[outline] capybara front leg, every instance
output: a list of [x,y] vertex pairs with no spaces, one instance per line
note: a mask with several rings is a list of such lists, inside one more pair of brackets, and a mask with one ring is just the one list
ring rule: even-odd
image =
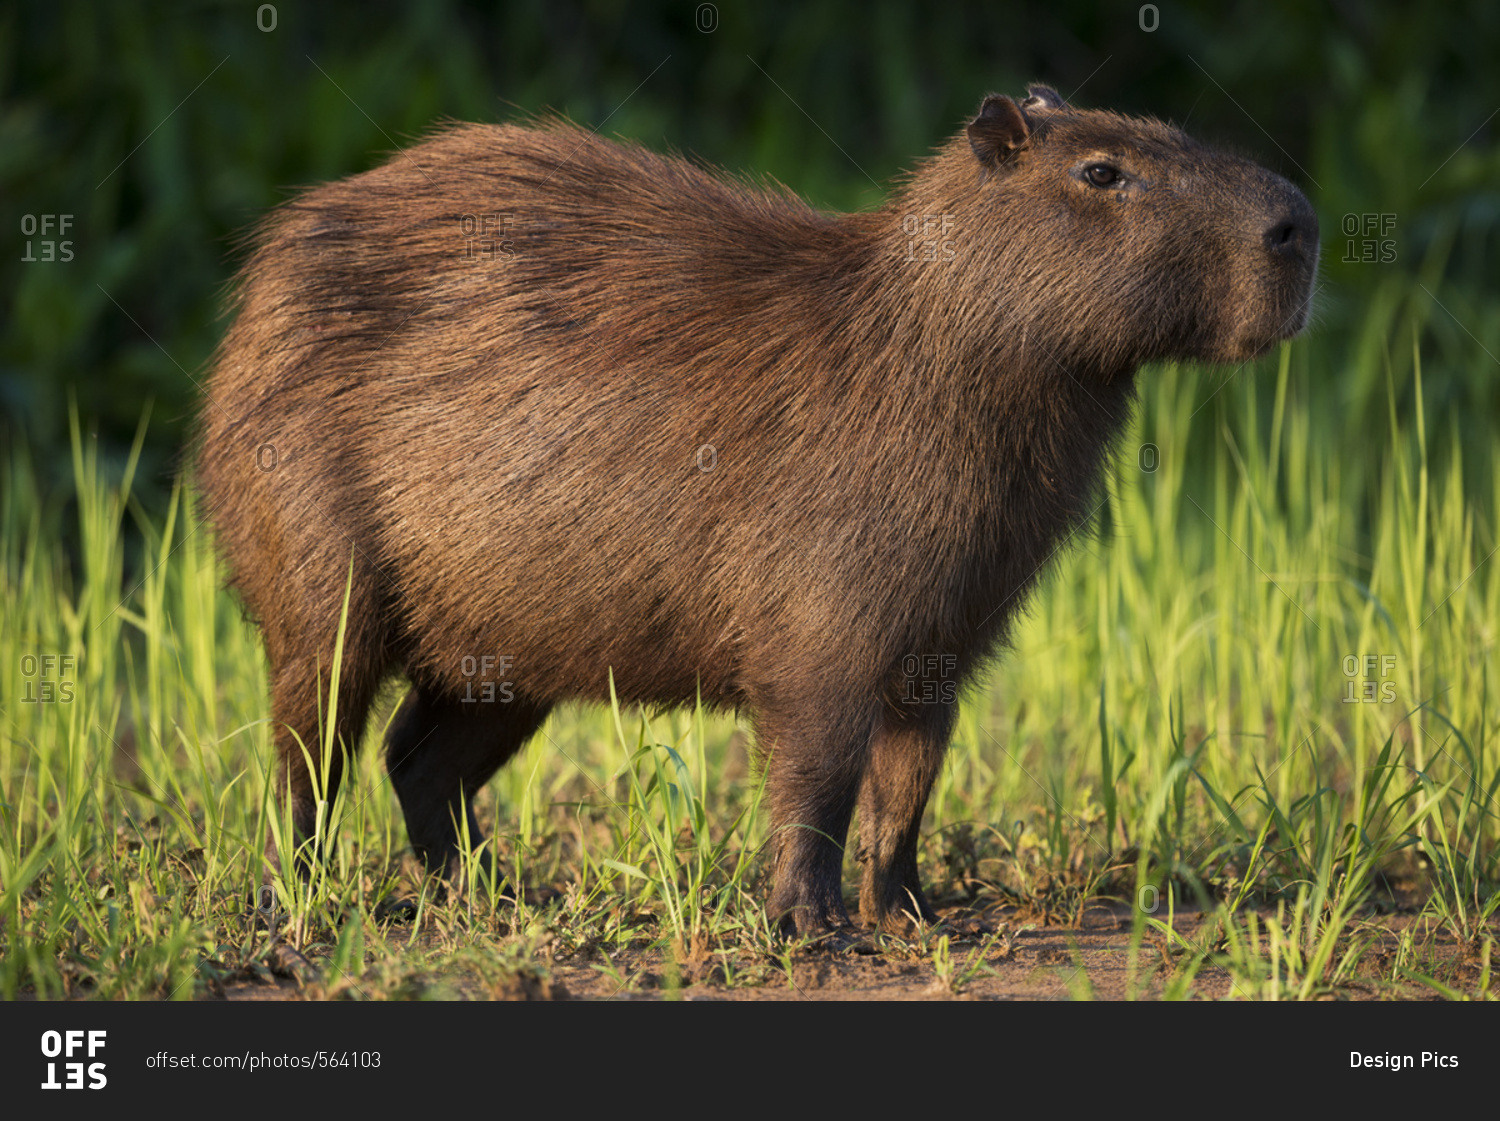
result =
[[907,933],[913,922],[932,923],[937,918],[921,886],[917,866],[917,845],[925,806],[940,768],[953,722],[952,710],[946,705],[943,710],[900,723],[886,722],[875,732],[860,794],[860,858],[864,865],[859,905],[862,921],[870,927],[892,933]]

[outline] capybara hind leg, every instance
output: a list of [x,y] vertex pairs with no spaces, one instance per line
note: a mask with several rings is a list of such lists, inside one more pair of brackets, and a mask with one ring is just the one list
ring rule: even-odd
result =
[[[461,888],[461,828],[467,828],[470,847],[477,847],[483,838],[471,805],[477,790],[541,727],[549,707],[521,700],[473,702],[437,697],[414,689],[403,701],[387,735],[386,766],[399,799],[415,853],[430,873],[442,876],[453,889]],[[487,849],[483,860],[493,870],[493,852]]]
[[913,922],[932,923],[937,918],[923,891],[917,871],[917,845],[924,809],[939,770],[953,723],[952,707],[944,706],[939,710],[902,723],[883,723],[874,736],[860,794],[859,857],[864,866],[860,896],[861,920],[868,926],[891,933],[906,933]]
[[[293,862],[304,876],[322,858],[319,841],[319,807],[330,808],[339,790],[346,756],[356,752],[373,697],[374,675],[346,660],[342,667],[337,705],[329,706],[329,674],[301,665],[284,665],[273,678],[272,712],[279,763],[278,786],[291,820],[292,834],[282,842],[291,844],[296,854]],[[275,848],[274,835],[268,838],[267,855],[273,864],[286,869]],[[326,722],[331,706],[336,713],[334,732],[330,738]],[[326,834],[330,823],[324,818],[322,832]]]

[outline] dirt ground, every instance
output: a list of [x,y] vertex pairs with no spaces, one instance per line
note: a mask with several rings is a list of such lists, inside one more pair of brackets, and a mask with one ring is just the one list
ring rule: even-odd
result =
[[[1112,1000],[1160,998],[1192,957],[1155,932],[1145,933],[1133,969],[1129,910],[1102,905],[1089,910],[1080,926],[1037,925],[1013,910],[938,909],[944,925],[923,940],[858,941],[851,945],[791,947],[778,958],[707,954],[680,964],[661,952],[632,950],[553,957],[496,977],[444,970],[428,991],[386,996],[419,995],[443,999],[728,1000]],[[1385,914],[1360,932],[1367,943],[1353,977],[1333,990],[1314,993],[1318,1000],[1436,1000],[1437,991],[1404,975],[1396,958],[1402,930],[1412,927],[1411,915]],[[331,984],[311,963],[288,951],[275,977],[224,985],[221,996],[230,1000],[291,1000],[372,995],[365,985]],[[1415,970],[1458,988],[1476,985],[1481,966],[1449,937],[1428,931]],[[1251,999],[1256,995],[1239,987],[1228,970],[1204,962],[1193,975],[1186,995],[1193,999]],[[1173,927],[1188,940],[1212,933],[1203,914],[1178,912]]]

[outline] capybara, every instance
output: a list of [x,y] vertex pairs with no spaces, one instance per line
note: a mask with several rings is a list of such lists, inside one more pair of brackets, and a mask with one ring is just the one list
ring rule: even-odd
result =
[[[619,699],[661,707],[703,702],[749,715],[766,775],[775,864],[768,911],[785,930],[811,934],[849,926],[840,880],[845,840],[857,806],[863,923],[887,930],[934,919],[916,867],[919,827],[965,685],[1000,645],[1041,570],[1093,510],[1110,447],[1128,418],[1140,364],[1175,357],[1239,363],[1296,334],[1307,322],[1318,252],[1318,221],[1302,192],[1257,164],[1206,147],[1161,122],[1072,107],[1037,85],[1021,101],[990,95],[971,121],[869,213],[821,213],[793,195],[547,118],[530,126],[455,125],[365,173],[309,190],[273,211],[256,233],[204,403],[196,462],[202,498],[239,596],[265,637],[281,778],[299,842],[314,835],[319,774],[336,791],[342,755],[320,753],[320,720],[336,713],[329,742],[355,749],[379,685],[398,672],[412,685],[387,734],[386,762],[416,852],[432,872],[455,875],[461,825],[479,840],[470,798],[565,699]],[[329,674],[348,596],[336,697]]]

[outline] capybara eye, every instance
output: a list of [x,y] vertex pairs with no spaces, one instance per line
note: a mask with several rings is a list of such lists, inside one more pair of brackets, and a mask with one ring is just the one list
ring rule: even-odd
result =
[[1083,172],[1084,178],[1092,185],[1099,188],[1107,188],[1115,185],[1123,179],[1121,172],[1116,168],[1110,165],[1102,163],[1095,163],[1087,166]]

